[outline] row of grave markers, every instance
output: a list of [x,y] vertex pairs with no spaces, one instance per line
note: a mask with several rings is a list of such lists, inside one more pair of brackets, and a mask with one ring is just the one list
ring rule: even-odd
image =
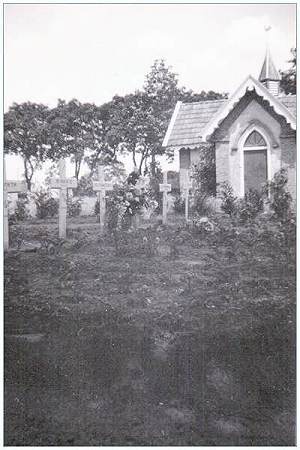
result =
[[[59,177],[50,180],[50,185],[51,189],[59,189],[59,237],[63,239],[66,238],[67,212],[67,193],[68,189],[75,189],[77,186],[77,180],[74,178],[66,178],[66,161],[62,158],[59,162]],[[5,161],[4,163],[4,230],[4,250],[8,250],[9,246],[9,234],[8,211],[8,194],[13,193],[21,193],[27,191],[27,187],[26,182],[20,181],[10,181],[6,180],[5,167]],[[105,199],[106,192],[113,189],[112,183],[108,182],[105,182],[104,175],[104,166],[98,166],[98,181],[93,181],[93,190],[98,193],[100,208],[100,230],[102,234],[104,230],[106,202]]]
[[[51,189],[59,189],[59,237],[63,239],[66,238],[67,212],[67,193],[68,189],[75,189],[77,186],[77,180],[74,178],[66,178],[66,163],[64,159],[59,160],[59,178],[54,178],[50,180],[50,185]],[[16,181],[6,180],[5,167],[5,161],[4,164],[4,225],[3,229],[4,233],[4,250],[8,250],[9,246],[8,202],[8,194],[13,193],[23,193],[27,191],[27,186],[25,182],[21,181]],[[93,190],[98,193],[99,204],[100,208],[100,233],[104,232],[106,208],[106,192],[113,189],[113,183],[105,181],[104,166],[100,165],[98,167],[98,180],[93,182]],[[159,184],[159,188],[163,195],[163,207],[162,220],[163,224],[167,224],[167,208],[168,194],[171,190],[171,184],[167,184],[167,172],[164,172],[163,177],[163,183]],[[183,191],[185,202],[185,219],[188,220],[189,195],[189,191],[191,188],[191,183],[190,183],[183,187]]]

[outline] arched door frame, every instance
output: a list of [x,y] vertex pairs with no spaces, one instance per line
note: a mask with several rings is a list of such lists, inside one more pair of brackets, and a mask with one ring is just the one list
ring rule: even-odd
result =
[[[270,144],[271,140],[270,138],[263,128],[255,124],[248,128],[242,135],[239,141],[238,147],[240,155],[240,169],[241,167],[240,174],[240,196],[244,198],[245,192],[245,181],[244,174],[245,176],[244,159],[244,151],[259,150],[266,149],[267,153],[267,181],[270,181],[272,177],[271,160],[271,149]],[[266,143],[265,147],[260,146],[256,147],[245,147],[245,142],[249,136],[253,131],[257,131],[264,139]]]

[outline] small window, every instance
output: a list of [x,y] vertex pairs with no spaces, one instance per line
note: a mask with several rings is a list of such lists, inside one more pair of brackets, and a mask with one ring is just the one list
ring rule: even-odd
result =
[[260,133],[255,130],[251,132],[245,142],[244,147],[267,147],[267,145],[264,139]]

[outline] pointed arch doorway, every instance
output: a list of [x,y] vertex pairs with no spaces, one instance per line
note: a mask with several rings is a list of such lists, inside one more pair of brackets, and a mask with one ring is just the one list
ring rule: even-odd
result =
[[262,187],[268,180],[269,167],[268,144],[266,138],[256,129],[251,130],[243,139],[241,151],[243,171],[242,169],[242,195],[251,190],[261,191]]

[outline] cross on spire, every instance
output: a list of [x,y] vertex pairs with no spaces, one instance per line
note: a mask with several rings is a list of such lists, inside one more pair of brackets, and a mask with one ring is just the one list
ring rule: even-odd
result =
[[274,95],[276,96],[279,94],[279,90],[280,76],[276,68],[271,56],[269,45],[269,38],[268,40],[270,29],[271,31],[271,26],[265,26],[266,40],[266,53],[265,57],[259,77],[259,81]]

